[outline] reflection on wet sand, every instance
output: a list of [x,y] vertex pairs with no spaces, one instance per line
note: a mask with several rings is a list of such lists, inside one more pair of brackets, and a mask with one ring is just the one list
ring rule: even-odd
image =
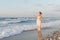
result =
[[42,40],[42,35],[41,31],[37,31],[38,35],[38,40]]
[[55,31],[52,33],[50,33],[52,34],[45,37],[42,36],[42,32],[41,31],[37,31],[38,35],[38,40],[60,40],[60,31]]

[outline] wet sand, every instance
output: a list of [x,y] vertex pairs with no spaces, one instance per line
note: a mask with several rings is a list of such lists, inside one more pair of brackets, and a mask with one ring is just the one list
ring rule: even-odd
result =
[[36,30],[32,30],[34,31],[26,31],[21,33],[23,34],[18,34],[13,36],[2,38],[4,39],[0,39],[1,40],[37,40],[37,34]]
[[[36,30],[32,30],[30,31],[25,31],[20,34],[14,35],[15,36],[6,37],[2,39],[0,39],[1,40],[38,40],[37,30],[36,32]],[[51,36],[53,34],[51,33],[55,33],[53,32],[57,30],[55,29],[50,29],[52,28],[48,29],[42,29],[41,31],[43,39],[44,38],[49,37],[48,36],[48,35]],[[44,39],[44,40],[45,40],[46,39]]]

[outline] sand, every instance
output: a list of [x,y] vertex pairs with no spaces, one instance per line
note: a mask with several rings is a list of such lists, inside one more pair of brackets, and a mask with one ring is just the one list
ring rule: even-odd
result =
[[[38,35],[37,37],[37,31],[36,30],[32,30],[30,31],[25,31],[20,34],[18,34],[8,37],[4,37],[6,38],[0,39],[1,40],[37,40]],[[43,36],[44,37],[45,37],[52,34],[53,32],[57,30],[57,29],[48,28],[48,29],[45,28],[41,30],[41,32]]]
[[13,35],[15,36],[6,37],[2,39],[0,39],[1,40],[37,40],[37,33],[34,29],[34,31],[28,31],[24,32],[21,34]]

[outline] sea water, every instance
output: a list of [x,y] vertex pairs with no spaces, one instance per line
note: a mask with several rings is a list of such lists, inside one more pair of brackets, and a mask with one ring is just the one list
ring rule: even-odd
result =
[[[24,31],[28,30],[32,30],[36,29],[36,18],[34,17],[0,17],[0,38],[7,37],[8,37],[12,35],[20,34]],[[51,27],[51,28],[56,29],[60,29],[59,25],[60,27],[60,18],[56,17],[44,17],[45,23],[42,23],[41,27],[42,25],[42,29],[47,28],[47,29]]]

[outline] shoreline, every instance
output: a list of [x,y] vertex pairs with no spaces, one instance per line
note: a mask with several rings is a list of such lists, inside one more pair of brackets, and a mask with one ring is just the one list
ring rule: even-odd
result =
[[[37,40],[38,36],[37,36],[37,32],[36,29],[35,30],[28,30],[28,31],[24,31],[20,34],[13,35],[8,37],[5,37],[1,39],[0,40]],[[46,30],[43,30],[41,32],[42,33],[43,39],[48,38],[48,36],[51,37],[52,34],[55,32],[57,33],[56,31],[58,31],[59,32],[59,30],[55,30],[55,31],[53,31],[50,29],[50,31],[47,28]],[[51,30],[52,32],[50,32]],[[44,33],[45,31],[46,33]],[[51,33],[49,34],[49,32]],[[47,31],[46,30],[47,30]]]
[[[37,33],[36,30],[31,30],[33,31],[28,30],[30,31],[25,31],[20,34],[13,35],[8,37],[5,37],[1,39],[0,40],[34,40],[34,39],[37,40]],[[36,38],[36,39],[35,39],[35,38]]]

